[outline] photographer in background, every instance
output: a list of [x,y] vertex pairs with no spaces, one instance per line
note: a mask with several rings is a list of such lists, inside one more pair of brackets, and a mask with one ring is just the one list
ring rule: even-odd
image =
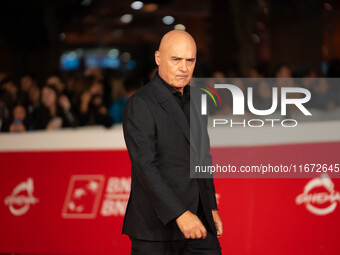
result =
[[60,100],[59,91],[52,85],[45,85],[42,90],[41,97],[41,103],[35,114],[34,113],[35,118],[33,122],[33,130],[45,129],[50,130],[54,130],[59,129],[63,127],[77,127],[77,122],[70,105],[68,100]]
[[94,81],[88,90],[86,90],[82,93],[80,97],[79,112],[79,121],[81,126],[90,125],[103,125],[106,127],[111,127],[113,123],[108,113],[108,111],[104,103],[103,94],[104,96],[104,89],[102,83]]

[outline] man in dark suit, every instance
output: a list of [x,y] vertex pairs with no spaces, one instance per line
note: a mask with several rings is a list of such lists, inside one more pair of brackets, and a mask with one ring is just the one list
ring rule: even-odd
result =
[[[131,254],[159,255],[192,254],[221,254],[221,249],[217,237],[222,234],[222,223],[218,214],[213,179],[190,178],[190,167],[194,164],[211,165],[210,146],[206,126],[206,120],[199,117],[197,121],[198,131],[193,132],[190,128],[190,119],[197,110],[193,109],[199,102],[193,103],[194,96],[199,92],[188,85],[191,80],[196,61],[196,45],[194,39],[187,32],[179,30],[173,30],[164,35],[159,46],[159,50],[155,52],[155,60],[158,67],[158,71],[150,82],[144,86],[129,99],[125,107],[123,122],[124,135],[131,162],[131,192],[126,211],[123,228],[123,233],[129,235],[132,242]],[[195,140],[195,136],[200,136],[199,140]],[[193,104],[190,108],[190,99]]]

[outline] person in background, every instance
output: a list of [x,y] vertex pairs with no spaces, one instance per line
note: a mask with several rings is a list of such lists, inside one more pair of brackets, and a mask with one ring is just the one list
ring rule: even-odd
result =
[[214,78],[225,78],[226,76],[226,74],[222,71],[215,71],[213,72],[211,77]]
[[76,73],[69,73],[66,78],[65,81],[66,86],[64,92],[64,93],[68,98],[73,106],[77,105],[75,103],[75,102],[77,94],[76,87],[77,87],[78,77]]
[[315,94],[315,103],[317,108],[320,109],[328,110],[332,110],[336,108],[336,99],[334,94],[330,89],[329,85],[326,79],[325,78],[321,78],[317,80],[317,83],[314,90]]
[[23,75],[20,80],[20,90],[23,92],[29,93],[28,92],[32,86],[34,86],[37,82],[36,76],[34,74],[30,74],[28,73],[24,75]]
[[1,99],[6,105],[8,109],[12,109],[14,105],[18,98],[18,88],[13,80],[9,78],[6,78],[2,80],[0,84],[0,95]]
[[0,98],[0,132],[4,130],[3,129],[7,120],[9,119],[9,113],[8,109],[3,101]]
[[16,103],[13,107],[12,111],[10,113],[8,118],[4,121],[0,127],[1,132],[24,132],[28,130],[29,125],[29,121],[27,115],[27,111],[24,105],[25,104]]
[[3,131],[7,130],[8,132],[8,124],[11,119],[11,112],[18,98],[18,88],[12,79],[5,77],[1,80],[0,85],[0,130]]
[[[64,80],[62,79],[61,75],[57,74],[53,74],[49,76],[47,80],[47,84],[54,86],[57,90],[59,95],[58,99],[58,103],[62,106],[63,109],[67,109],[67,111],[72,108],[73,110],[74,106],[71,102],[72,99],[68,93],[66,84]],[[65,112],[65,114],[69,117],[67,118],[71,118],[70,121],[73,122],[72,117],[68,112]]]
[[274,74],[275,78],[292,78],[292,73],[291,68],[286,64],[282,63],[278,65],[274,68]]
[[267,63],[263,63],[257,66],[252,67],[249,72],[248,75],[249,78],[263,78],[269,76],[266,74],[268,74],[267,70],[268,68]]
[[141,86],[140,80],[138,79],[132,78],[128,78],[123,84],[123,88],[122,95],[119,99],[111,104],[109,108],[109,114],[111,118],[114,123],[121,123],[122,121],[123,113],[125,105],[127,101]]
[[104,77],[101,69],[99,68],[89,68],[91,69],[87,69],[84,74],[87,77],[93,77],[94,81],[98,82],[102,82],[104,79]]
[[18,103],[13,107],[12,114],[12,119],[8,129],[9,132],[25,132],[28,130],[30,122],[29,123],[29,119],[26,108],[25,107],[23,104]]
[[34,114],[35,118],[33,121],[33,130],[37,130],[42,129],[52,130],[59,129],[63,127],[75,127],[77,124],[76,119],[71,109],[71,105],[65,102],[58,103],[59,93],[55,86],[51,85],[45,85],[42,90],[41,97],[41,104],[36,113]]
[[315,93],[315,88],[319,80],[319,78],[317,78],[317,73],[312,69],[307,67],[303,67],[298,71],[296,76],[298,77],[302,77],[302,79],[298,79],[299,83],[298,85],[306,89],[311,92],[311,97],[309,101],[304,104],[307,109],[313,108],[317,107],[316,106],[315,98],[316,100]]
[[273,102],[272,95],[272,88],[268,82],[264,79],[263,80],[259,80],[257,85],[255,88],[255,95],[254,106],[256,106],[256,109],[262,110],[266,110],[271,108]]
[[[286,64],[285,63],[281,63],[274,68],[274,77],[276,78],[275,83],[275,84],[278,88],[278,98],[281,98],[281,88],[284,87],[293,87],[297,86],[295,83],[294,79],[292,77],[292,71],[290,67]],[[288,105],[287,106],[287,118],[291,117],[292,112],[297,111],[298,109],[295,105],[291,104],[290,104]],[[302,93],[298,93],[294,92],[296,93],[289,93],[287,94],[287,98],[291,99],[296,98],[300,98]],[[281,105],[281,101],[279,99],[278,104]]]
[[62,78],[59,74],[55,73],[52,74],[47,77],[46,81],[46,85],[47,84],[55,86],[59,93],[59,94],[63,94],[65,89],[66,85]]
[[28,92],[28,105],[27,107],[28,111],[29,116],[30,115],[38,108],[40,104],[40,100],[41,92],[39,87],[36,84],[30,88]]
[[82,93],[80,97],[79,112],[79,121],[81,126],[90,125],[103,125],[106,127],[111,127],[113,123],[108,113],[108,111],[104,103],[103,94],[104,94],[104,90],[103,86],[100,82],[94,81],[90,88]]
[[30,73],[27,73],[23,75],[20,80],[20,89],[18,95],[19,101],[24,103],[26,105],[30,104],[29,103],[29,93],[30,89],[37,85],[37,79],[35,75]]

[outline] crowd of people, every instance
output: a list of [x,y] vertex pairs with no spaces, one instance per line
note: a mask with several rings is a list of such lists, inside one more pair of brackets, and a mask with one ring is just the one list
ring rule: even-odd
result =
[[104,80],[101,70],[97,69],[93,69],[88,71],[83,75],[71,75],[64,77],[58,73],[54,73],[48,76],[45,82],[40,85],[37,80],[35,74],[26,74],[22,76],[18,82],[8,77],[4,73],[0,77],[0,127],[2,132],[22,132],[36,130],[54,130],[66,127],[76,127],[92,125],[102,125],[106,127],[110,127],[115,123],[121,123],[124,105],[128,97],[132,95],[141,85],[140,81],[132,76],[124,78],[120,76],[111,77],[109,84]]
[[[58,73],[52,73],[42,82],[38,81],[36,76],[31,73],[24,74],[19,80],[14,80],[4,73],[0,73],[0,132],[22,132],[36,130],[54,130],[66,127],[77,127],[93,125],[111,126],[122,121],[123,109],[128,98],[146,82],[132,75],[125,76],[119,74],[103,75],[102,70],[96,68],[88,70],[81,74],[69,73],[65,75]],[[325,79],[308,79],[304,79],[302,84],[297,85],[305,87],[312,93],[312,98],[308,104],[309,107],[330,111],[340,105],[340,84],[330,83]],[[298,77],[303,78],[315,78],[321,76],[312,70],[307,69],[294,73],[286,63],[277,66],[271,74],[266,73],[261,67],[253,68],[246,77],[255,78],[267,77],[286,78]],[[265,80],[257,85],[254,92],[258,108],[269,109],[272,101],[271,85]],[[340,60],[334,60],[329,66],[327,77],[340,77]],[[217,71],[212,73],[210,77],[216,78],[237,77],[237,73],[232,71],[226,72]],[[231,104],[227,103],[225,109],[219,109],[220,113],[227,114],[231,113]],[[235,83],[242,89],[242,79]],[[152,70],[150,77],[154,74],[156,70]]]

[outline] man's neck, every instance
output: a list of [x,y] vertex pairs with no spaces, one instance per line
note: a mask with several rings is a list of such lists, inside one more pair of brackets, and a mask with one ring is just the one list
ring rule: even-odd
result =
[[160,76],[162,75],[159,74],[159,72],[157,72],[158,76],[162,79],[163,82],[167,84],[167,85],[171,87],[182,94],[180,95],[183,95],[183,92],[184,88],[182,87],[178,88],[173,86],[167,82],[166,82],[164,78]]
[[[181,93],[182,96],[183,94],[183,89],[184,91],[183,87],[179,88],[174,87],[172,86],[174,89]],[[170,86],[171,86],[171,85],[170,84]]]

